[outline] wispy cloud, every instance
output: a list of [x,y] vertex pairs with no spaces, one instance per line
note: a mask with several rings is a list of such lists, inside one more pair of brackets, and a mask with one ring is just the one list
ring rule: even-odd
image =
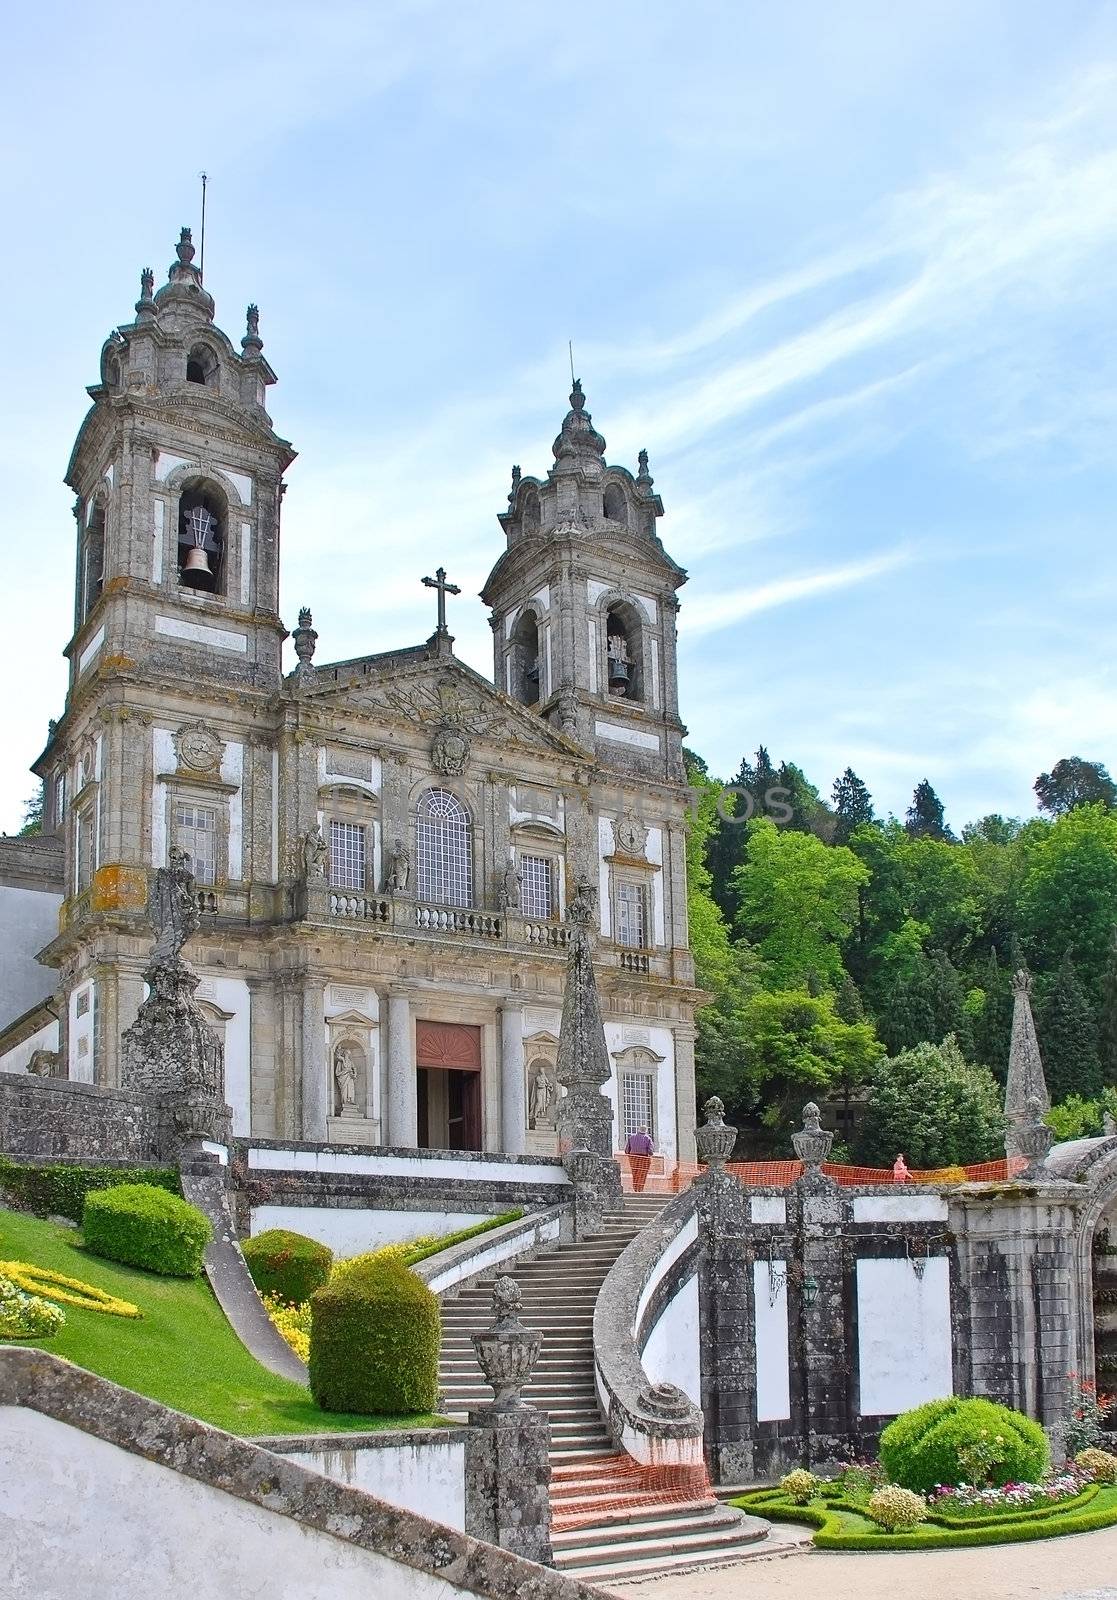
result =
[[861,584],[910,564],[918,557],[910,548],[899,548],[856,563],[808,572],[803,572],[755,586],[744,587],[719,596],[701,596],[687,605],[682,626],[689,637],[709,634],[762,612]]

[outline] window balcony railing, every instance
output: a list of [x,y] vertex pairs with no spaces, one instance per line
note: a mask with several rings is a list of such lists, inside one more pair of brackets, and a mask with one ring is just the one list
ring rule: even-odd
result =
[[629,948],[619,948],[618,953],[618,963],[623,971],[643,975],[647,975],[650,971],[651,957],[649,953],[641,950]]
[[336,890],[330,890],[330,914],[344,920],[390,924],[392,920],[392,902],[389,898],[372,896]]
[[542,922],[525,920],[522,924],[522,937],[526,944],[550,948],[565,948],[570,942],[570,930],[567,924],[556,922]]
[[433,931],[460,934],[485,939],[501,939],[504,935],[504,916],[477,909],[445,907],[417,902],[414,907],[414,925],[418,928]]

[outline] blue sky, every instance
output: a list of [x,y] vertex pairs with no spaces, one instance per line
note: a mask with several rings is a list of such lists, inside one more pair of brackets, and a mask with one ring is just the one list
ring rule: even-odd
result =
[[476,593],[503,543],[497,522],[513,461],[541,474],[567,400],[567,338],[610,458],[631,465],[644,445],[665,503],[664,543],[690,573],[680,616],[681,683],[690,744],[725,776],[759,743],[802,766],[824,792],[848,763],[868,782],[880,810],[902,812],[918,779],[929,775],[956,826],[989,810],[1030,815],[1034,774],[1072,753],[1117,764],[1114,517],[1117,486],[1117,5],[943,0],[925,8],[881,3],[625,3],[565,12],[534,3],[194,4],[189,11],[45,3],[9,21],[0,76],[4,205],[0,567],[7,657],[0,827],[16,828],[48,719],[63,706],[74,528],[62,476],[105,334],[130,316],[143,264],[163,281],[180,224],[198,222],[198,170],[211,173],[206,275],[222,325],[239,338],[246,301],[259,301],[276,425],[300,450],[285,503],[283,615],[311,604],[324,660],[414,641],[431,631],[433,599],[417,580],[441,561],[466,592],[451,613],[461,655],[491,671],[490,629]]

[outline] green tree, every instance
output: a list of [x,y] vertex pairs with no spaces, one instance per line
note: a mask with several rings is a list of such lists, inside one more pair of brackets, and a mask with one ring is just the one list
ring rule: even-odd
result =
[[835,820],[833,838],[835,844],[847,844],[855,828],[874,822],[874,815],[872,798],[867,786],[848,765],[842,775],[833,782],[831,802]]
[[1101,994],[1098,1018],[1098,1046],[1100,1073],[1103,1083],[1107,1086],[1117,1085],[1117,925],[1112,930],[1100,988]]
[[797,1127],[804,1101],[860,1084],[882,1053],[870,1023],[847,1024],[837,1016],[831,995],[813,997],[800,990],[756,993],[744,1008],[746,1050],[740,1069],[743,1080],[738,1097],[764,1103],[760,1120],[770,1142],[782,1150],[791,1127]]
[[922,779],[914,791],[912,803],[907,812],[904,827],[911,837],[928,837],[941,840],[952,840],[954,836],[945,823],[943,804],[928,779]]
[[1040,773],[1033,785],[1039,809],[1053,816],[1060,816],[1082,805],[1099,804],[1112,809],[1117,802],[1117,787],[1104,765],[1076,756],[1059,760],[1050,773]]
[[1099,804],[1081,805],[1062,815],[1031,842],[1019,897],[1018,918],[1022,940],[1034,970],[1052,969],[1064,949],[1074,948],[1076,968],[1089,989],[1097,995],[1105,971],[1113,925],[1117,920],[1117,813]]
[[884,995],[877,1017],[877,1026],[881,1040],[887,1050],[894,1054],[913,1048],[927,1041],[934,1042],[937,1036],[934,1001],[932,996],[929,963],[921,956],[911,967],[898,966]]
[[870,1075],[868,1098],[856,1138],[857,1157],[869,1165],[890,1165],[900,1152],[914,1168],[930,1168],[984,1161],[1003,1153],[1004,1121],[997,1084],[988,1069],[966,1063],[952,1036],[941,1044],[923,1043],[878,1062]]
[[1053,1101],[1061,1101],[1072,1094],[1093,1100],[1103,1088],[1098,1052],[1098,1026],[1094,1008],[1078,976],[1068,948],[1055,975],[1043,988],[1038,1007],[1037,1029],[1049,1090]]
[[775,787],[778,798],[777,803],[791,814],[786,818],[782,811],[758,810],[758,814],[771,814],[778,823],[792,830],[809,832],[826,841],[832,838],[834,830],[834,817],[814,785],[810,783],[803,771],[795,763],[783,762],[778,770]]
[[45,803],[45,783],[41,780],[38,787],[26,804],[18,837],[28,837],[42,834]]
[[1099,1099],[1086,1100],[1075,1093],[1060,1102],[1052,1105],[1045,1119],[1055,1134],[1058,1142],[1098,1136],[1103,1132],[1103,1108]]
[[731,922],[735,913],[735,901],[732,885],[732,874],[744,859],[746,848],[746,825],[751,818],[762,813],[766,794],[777,782],[777,773],[764,746],[760,746],[753,761],[743,757],[732,784],[724,788],[719,798],[717,823],[710,837],[707,849],[707,860],[712,876],[712,893],[724,916]]
[[938,950],[933,952],[928,963],[927,992],[934,1018],[933,1032],[929,1037],[937,1041],[952,1033],[964,1057],[969,1060],[974,1059],[974,1040],[970,1013],[967,1007],[967,988],[960,974],[944,951]]
[[842,979],[835,997],[835,1011],[841,1020],[850,1024],[864,1021],[866,1016],[865,1009],[860,992],[852,977],[847,973]]
[[770,970],[772,987],[793,988],[805,984],[810,971],[835,988],[844,974],[840,950],[857,920],[857,889],[868,881],[868,871],[847,847],[828,847],[812,834],[780,829],[768,818],[759,818],[748,824],[746,859],[734,872],[732,883],[737,899],[737,931],[756,945]]
[[981,1004],[974,1021],[975,1052],[977,1059],[987,1064],[1001,1083],[1006,1079],[1013,1007],[1010,972],[1000,965],[996,948],[990,951],[978,976]]

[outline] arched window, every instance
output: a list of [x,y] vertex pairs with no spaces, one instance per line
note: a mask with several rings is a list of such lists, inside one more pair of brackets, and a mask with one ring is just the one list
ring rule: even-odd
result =
[[80,581],[81,587],[80,619],[84,620],[89,615],[101,593],[103,585],[105,554],[105,513],[103,505],[98,503],[91,510],[82,542],[81,569]]
[[541,526],[541,506],[538,491],[532,486],[524,494],[522,508],[522,524],[523,532],[527,535],[539,534]]
[[638,615],[632,605],[622,602],[609,608],[607,615],[607,675],[608,691],[611,696],[637,701],[643,700],[642,669],[642,632]]
[[420,900],[452,907],[470,907],[473,903],[473,863],[472,834],[468,813],[456,795],[446,789],[432,788],[423,795],[419,805],[417,827],[417,887]]
[[186,367],[186,378],[188,382],[203,385],[209,385],[216,375],[217,363],[212,351],[206,345],[197,345],[189,352]]
[[227,511],[224,497],[210,484],[197,484],[184,488],[180,500],[178,542],[179,581],[184,586],[203,591],[222,593]]
[[535,706],[541,698],[541,662],[538,624],[534,612],[527,610],[520,617],[513,630],[510,643],[510,694],[524,706]]
[[603,513],[606,519],[627,525],[627,503],[623,488],[618,484],[614,482],[606,486],[603,496]]

